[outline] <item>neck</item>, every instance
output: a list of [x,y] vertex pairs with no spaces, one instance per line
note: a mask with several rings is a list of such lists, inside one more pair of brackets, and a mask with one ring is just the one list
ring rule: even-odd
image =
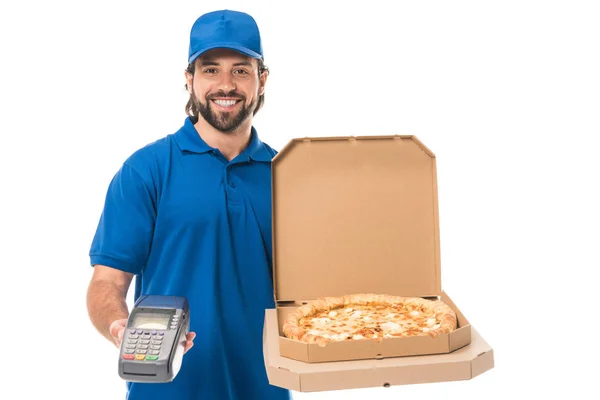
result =
[[235,130],[231,132],[223,132],[216,129],[200,116],[194,125],[200,136],[208,146],[219,149],[220,152],[230,161],[244,151],[249,144],[251,137],[252,122],[250,117]]

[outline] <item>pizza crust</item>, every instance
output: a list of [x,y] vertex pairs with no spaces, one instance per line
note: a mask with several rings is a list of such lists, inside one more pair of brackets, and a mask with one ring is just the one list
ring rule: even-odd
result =
[[303,305],[288,315],[283,324],[282,330],[285,337],[307,343],[317,343],[322,346],[329,342],[369,339],[379,341],[390,338],[417,336],[426,336],[435,337],[440,334],[450,333],[457,328],[457,318],[455,312],[446,304],[440,300],[430,300],[414,297],[406,297],[367,293],[333,297],[324,297],[308,304]]

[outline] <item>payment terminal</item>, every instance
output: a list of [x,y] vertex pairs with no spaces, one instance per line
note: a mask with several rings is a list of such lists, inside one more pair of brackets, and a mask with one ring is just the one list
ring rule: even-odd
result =
[[178,373],[181,366],[187,334],[190,326],[189,307],[185,297],[171,296],[144,295],[140,297],[135,303],[129,317],[121,345],[119,357],[119,376],[128,382],[171,382]]

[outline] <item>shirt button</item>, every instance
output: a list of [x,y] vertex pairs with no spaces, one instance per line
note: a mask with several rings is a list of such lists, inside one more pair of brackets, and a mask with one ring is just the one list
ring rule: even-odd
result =
[[234,182],[230,182],[229,185],[233,188],[235,188],[235,183]]

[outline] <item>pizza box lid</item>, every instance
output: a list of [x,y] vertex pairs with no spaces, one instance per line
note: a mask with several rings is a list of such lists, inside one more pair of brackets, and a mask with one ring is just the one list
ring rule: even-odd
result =
[[381,293],[412,297],[432,297],[441,295],[439,222],[436,165],[435,155],[413,135],[390,135],[386,136],[352,136],[301,138],[292,139],[272,160],[272,185],[273,269],[275,300],[279,302],[295,302],[358,293]]

